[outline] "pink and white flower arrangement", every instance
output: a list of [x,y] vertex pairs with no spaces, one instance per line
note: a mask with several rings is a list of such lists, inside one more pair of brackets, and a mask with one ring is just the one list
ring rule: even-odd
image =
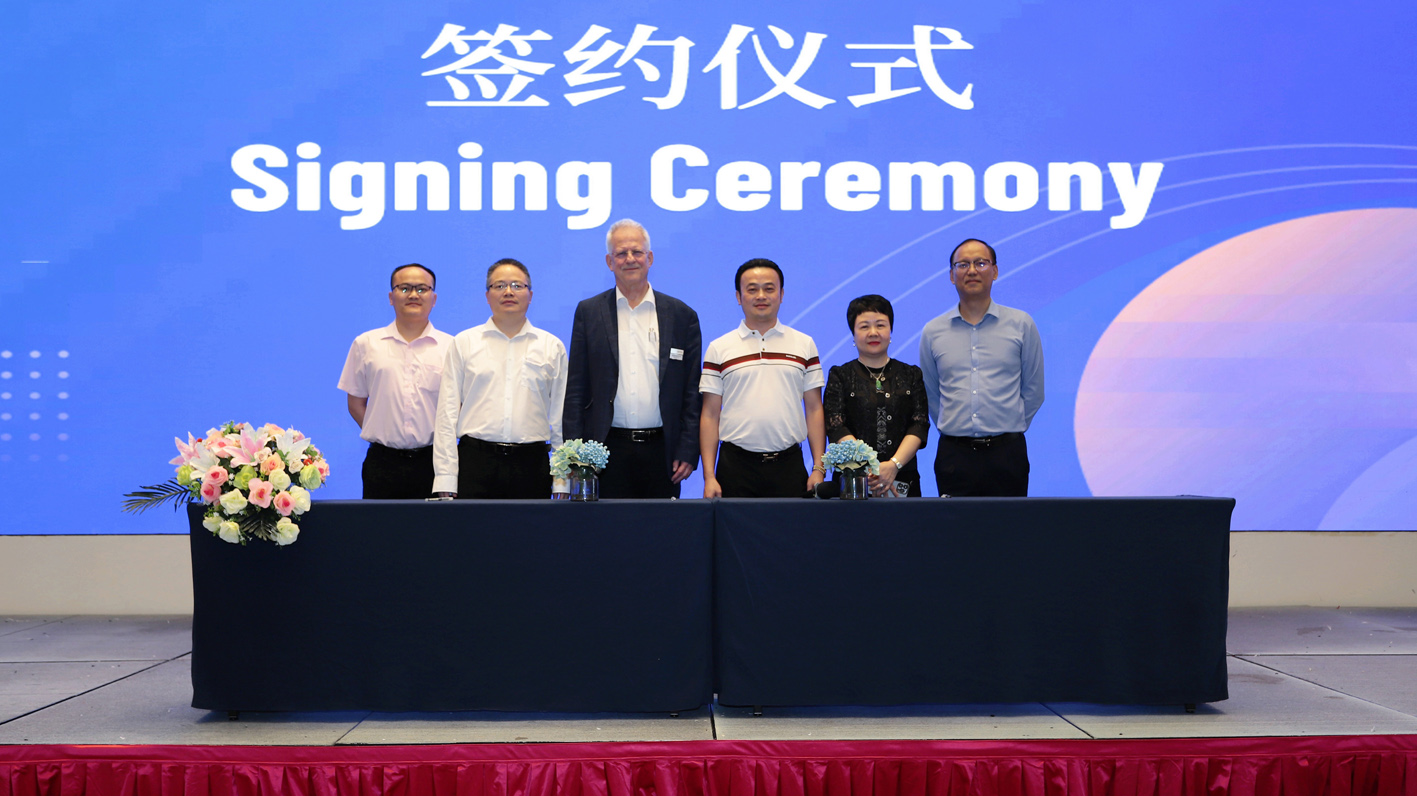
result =
[[293,520],[311,509],[310,491],[323,485],[329,474],[329,465],[318,450],[304,434],[295,429],[268,424],[259,428],[250,424],[229,422],[199,438],[189,433],[186,442],[176,438],[178,456],[169,463],[177,465],[174,479],[125,495],[124,510],[138,514],[162,503],[172,502],[175,508],[198,501],[206,505],[203,527],[225,541],[242,544],[254,538],[285,546],[295,541],[300,527]]

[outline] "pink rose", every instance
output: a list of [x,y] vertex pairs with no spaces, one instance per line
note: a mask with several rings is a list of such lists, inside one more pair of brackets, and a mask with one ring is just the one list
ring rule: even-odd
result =
[[274,491],[272,485],[268,482],[257,479],[252,479],[249,483],[249,502],[254,505],[264,508],[268,508],[271,503]]
[[215,484],[205,483],[201,486],[200,494],[203,501],[210,504],[215,504],[222,494],[220,486]]
[[326,460],[320,459],[315,463],[322,480],[327,480],[329,475],[330,468]]
[[284,465],[283,461],[278,456],[272,455],[260,463],[260,469],[263,474],[268,474],[277,470],[283,469]]
[[220,486],[226,483],[229,479],[229,475],[225,467],[217,466],[207,471],[202,480],[204,485]]
[[288,492],[279,492],[273,500],[274,507],[280,515],[287,517],[294,511],[296,502],[293,496]]

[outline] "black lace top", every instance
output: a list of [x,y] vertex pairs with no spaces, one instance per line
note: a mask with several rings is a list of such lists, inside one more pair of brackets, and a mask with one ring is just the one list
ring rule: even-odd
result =
[[[920,368],[892,359],[886,364],[878,390],[876,377],[858,360],[830,368],[824,399],[826,430],[829,441],[836,442],[849,434],[869,444],[876,450],[879,461],[887,461],[895,452],[906,434],[920,438],[922,450],[928,440],[929,422],[927,397]],[[917,461],[913,458],[906,468],[914,470]]]

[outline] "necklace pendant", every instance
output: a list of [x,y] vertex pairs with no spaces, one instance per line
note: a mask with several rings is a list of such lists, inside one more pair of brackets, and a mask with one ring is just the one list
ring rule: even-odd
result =
[[875,378],[875,386],[877,390],[883,390],[883,385],[882,380],[879,378]]

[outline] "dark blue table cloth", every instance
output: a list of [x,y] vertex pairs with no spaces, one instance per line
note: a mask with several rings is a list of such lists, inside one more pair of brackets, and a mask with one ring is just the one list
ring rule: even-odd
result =
[[1225,646],[1231,499],[1187,498],[996,499],[956,498],[864,501],[722,500],[716,511],[715,651],[718,700],[727,705],[857,705],[1058,701],[1139,704],[1183,704],[1226,700]]
[[191,510],[194,605],[192,673],[195,707],[216,710],[329,710],[428,711],[474,709],[534,711],[674,711],[694,708],[711,700],[711,553],[713,504],[705,501],[606,501],[592,505],[528,501],[332,501],[318,503],[300,520],[301,536],[287,548],[258,542],[242,547],[222,542],[200,526],[200,510]]

